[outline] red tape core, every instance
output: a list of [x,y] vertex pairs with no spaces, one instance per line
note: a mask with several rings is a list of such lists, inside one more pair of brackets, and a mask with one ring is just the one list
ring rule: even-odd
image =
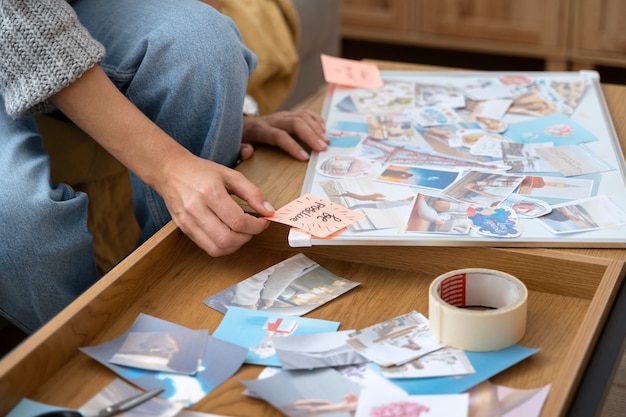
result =
[[441,281],[439,289],[439,294],[442,300],[448,304],[457,307],[466,307],[466,273],[461,273],[449,277]]

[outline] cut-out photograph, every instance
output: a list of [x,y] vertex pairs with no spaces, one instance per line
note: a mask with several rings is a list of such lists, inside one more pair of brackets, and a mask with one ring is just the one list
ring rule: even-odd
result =
[[224,314],[232,306],[254,310],[259,310],[297,316],[303,315],[356,287],[359,283],[342,278],[329,271],[303,254],[297,254],[285,260],[261,271],[235,285],[206,298],[203,302],[210,307]]
[[419,193],[416,198],[406,226],[406,232],[436,233],[449,234],[466,234],[469,232],[470,222],[467,215],[468,203],[458,201],[445,196],[431,195],[424,193]]
[[442,348],[445,346],[437,341],[430,332],[427,319],[421,314],[414,311],[354,332],[347,341],[348,345],[358,353],[368,358],[372,361],[382,366],[400,365]]
[[201,362],[208,339],[208,331],[185,330],[172,332],[128,332],[123,344],[110,360],[114,364],[149,370],[190,374],[197,372]]
[[487,207],[493,207],[498,205],[508,197],[520,184],[524,180],[524,176],[508,175],[506,174],[471,171],[460,178],[443,191],[446,195],[458,200],[475,205]]

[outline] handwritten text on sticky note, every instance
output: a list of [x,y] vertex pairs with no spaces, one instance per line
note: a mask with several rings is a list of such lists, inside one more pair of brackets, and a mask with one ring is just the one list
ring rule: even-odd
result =
[[284,206],[276,211],[273,216],[266,218],[269,220],[285,224],[296,227],[314,236],[323,238],[363,218],[365,214],[360,212],[354,211],[332,202],[309,194],[305,194]]
[[384,84],[377,66],[373,64],[360,61],[334,57],[328,55],[322,54],[321,59],[324,74],[326,82],[349,87],[366,88],[382,88]]

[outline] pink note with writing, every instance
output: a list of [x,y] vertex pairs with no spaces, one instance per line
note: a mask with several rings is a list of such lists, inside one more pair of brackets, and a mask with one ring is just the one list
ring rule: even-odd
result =
[[373,64],[360,61],[334,57],[328,55],[322,54],[321,59],[324,75],[326,82],[349,87],[366,88],[382,88],[384,84],[377,66]]
[[274,215],[266,218],[269,220],[293,226],[302,230],[314,236],[324,238],[356,221],[366,217],[364,213],[354,211],[332,202],[309,194],[305,194],[275,211]]

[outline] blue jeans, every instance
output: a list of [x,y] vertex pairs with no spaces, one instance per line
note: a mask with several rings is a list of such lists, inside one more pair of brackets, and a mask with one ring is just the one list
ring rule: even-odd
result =
[[[194,154],[233,167],[238,157],[242,130],[242,111],[247,81],[256,65],[256,57],[243,44],[237,28],[230,19],[197,0],[78,0],[72,4],[82,22],[94,37],[104,44],[107,51],[102,67],[120,90],[151,119]],[[87,227],[88,196],[64,184],[51,184],[49,157],[44,148],[34,119],[13,120],[6,113],[0,97],[0,188],[3,192],[0,202],[0,313],[27,332],[36,330],[83,292],[99,278],[93,252],[92,236]],[[140,244],[171,219],[162,198],[131,172],[135,213],[142,230]]]

